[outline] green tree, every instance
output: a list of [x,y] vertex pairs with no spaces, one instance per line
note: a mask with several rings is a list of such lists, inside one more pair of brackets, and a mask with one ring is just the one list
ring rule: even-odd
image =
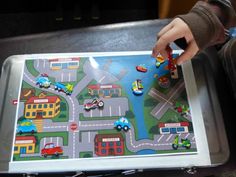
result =
[[134,118],[135,117],[134,113],[130,110],[126,111],[126,117],[129,118]]
[[65,102],[61,102],[60,105],[60,110],[62,111],[66,111],[67,110],[67,106]]

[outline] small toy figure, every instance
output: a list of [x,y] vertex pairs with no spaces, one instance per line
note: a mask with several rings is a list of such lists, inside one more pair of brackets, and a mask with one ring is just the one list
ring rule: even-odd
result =
[[161,88],[165,88],[166,89],[170,87],[170,82],[169,78],[168,78],[164,76],[163,76],[159,78],[158,79],[158,83]]
[[104,106],[104,102],[101,100],[96,98],[94,99],[92,100],[94,101],[84,104],[84,109],[87,111],[91,111],[89,110],[97,108],[102,109]]
[[60,92],[61,91],[67,94],[67,95],[71,95],[73,91],[73,86],[74,85],[70,84],[65,85],[59,82],[58,82],[56,83],[55,84],[54,89],[59,91]]
[[179,137],[180,136],[176,135],[174,140],[172,144],[172,147],[175,151],[176,150],[180,147],[185,147],[183,148],[190,149],[191,147],[191,143],[189,139],[181,139],[181,143],[179,143]]
[[123,117],[120,118],[116,121],[114,123],[115,128],[119,131],[121,131],[123,129],[126,133],[131,127],[131,126],[127,118]]
[[33,123],[32,120],[25,120],[23,121],[17,126],[17,130],[15,131],[19,134],[26,133],[32,133],[32,134],[37,132],[37,128],[36,127]]
[[162,63],[164,63],[165,60],[164,59],[161,55],[158,55],[156,58],[156,67],[159,68]]
[[172,55],[172,51],[168,53],[168,69],[170,70],[171,78],[174,79],[178,79],[178,72],[175,61],[174,60]]
[[142,81],[139,79],[138,79],[132,83],[132,90],[135,95],[142,95],[143,93],[143,91],[142,91],[144,87],[143,88]]
[[143,63],[142,65],[140,65],[136,66],[136,70],[140,72],[147,72],[147,69]]
[[49,88],[51,84],[51,82],[48,77],[48,75],[44,73],[45,74],[41,74],[36,80],[36,85],[39,85],[40,88]]
[[41,155],[46,158],[46,157],[50,155],[51,156],[55,155],[56,156],[62,155],[63,154],[63,150],[61,146],[55,146],[54,143],[47,143],[41,151]]

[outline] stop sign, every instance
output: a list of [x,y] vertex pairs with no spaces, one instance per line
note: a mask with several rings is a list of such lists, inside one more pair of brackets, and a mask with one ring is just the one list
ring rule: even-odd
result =
[[73,131],[77,130],[78,126],[77,123],[74,122],[70,124],[70,129]]

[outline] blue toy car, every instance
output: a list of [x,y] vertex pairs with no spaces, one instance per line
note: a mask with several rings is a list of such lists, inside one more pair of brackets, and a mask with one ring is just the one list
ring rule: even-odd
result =
[[123,129],[124,131],[128,131],[131,127],[131,126],[127,118],[123,117],[120,118],[115,122],[114,123],[115,128],[120,131]]
[[73,86],[74,85],[70,84],[65,85],[59,82],[58,82],[56,83],[55,84],[54,89],[59,91],[60,92],[61,91],[67,94],[67,95],[71,95],[73,91]]
[[17,128],[16,132],[19,134],[26,133],[32,133],[32,134],[36,132],[37,132],[37,128],[36,127],[31,120],[24,120],[26,121],[22,121],[17,127]]
[[49,88],[51,84],[51,82],[48,77],[47,75],[43,74],[37,78],[36,81],[36,85],[39,85],[40,88],[44,87],[45,88]]

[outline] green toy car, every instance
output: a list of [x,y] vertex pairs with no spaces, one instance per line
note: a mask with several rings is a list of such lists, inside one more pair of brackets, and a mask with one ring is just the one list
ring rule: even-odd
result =
[[185,147],[183,148],[190,149],[191,147],[191,143],[189,139],[181,139],[181,143],[179,143],[179,137],[180,136],[176,135],[174,140],[172,144],[172,147],[175,151],[176,150],[180,147]]

